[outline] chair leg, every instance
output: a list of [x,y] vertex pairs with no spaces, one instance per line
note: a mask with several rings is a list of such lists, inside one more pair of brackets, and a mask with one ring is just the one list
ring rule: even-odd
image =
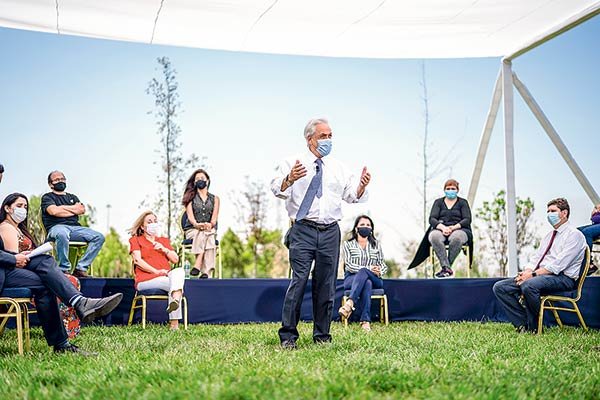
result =
[[389,325],[389,309],[388,305],[387,296],[385,293],[383,296],[382,303],[384,304],[385,320],[385,324],[386,326]]
[[578,307],[576,303],[575,302],[573,303],[575,311],[578,317],[581,324],[585,331],[588,331],[588,328]]
[[183,310],[184,316],[184,329],[187,330],[188,328],[188,309],[187,300],[185,296],[182,299],[182,304],[184,308]]
[[219,268],[218,277],[219,279],[223,279],[222,266],[222,259],[221,255],[220,244],[217,248],[218,264],[218,270]]
[[543,329],[543,318],[544,314],[545,306],[546,299],[542,299],[541,303],[540,308],[538,319],[538,329],[537,333],[540,334],[542,333]]
[[[552,310],[552,311],[556,321],[560,328],[564,327],[561,319],[559,315],[557,310],[553,309]],[[554,307],[554,304],[550,301],[548,301],[548,305],[552,307]]]
[[135,312],[137,302],[137,298],[135,297],[134,297],[130,311],[130,312],[128,320],[128,326],[131,326],[133,321],[133,319]]
[[146,327],[146,297],[144,296],[141,298],[142,302],[142,328],[145,329]]
[[[348,319],[346,318],[342,315],[340,315],[341,319],[341,322],[345,325],[343,326],[348,327]],[[341,305],[343,308],[346,303],[347,299],[347,297],[346,296],[343,296]]]
[[23,320],[24,322],[23,326],[24,330],[25,350],[27,351],[31,351],[30,330],[30,325],[29,312],[27,303],[22,303]]

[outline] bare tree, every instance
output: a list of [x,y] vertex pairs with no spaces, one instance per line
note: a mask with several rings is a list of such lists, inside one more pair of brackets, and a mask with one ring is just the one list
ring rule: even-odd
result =
[[[422,216],[422,221],[423,229],[426,230],[428,226],[429,202],[428,188],[432,180],[438,176],[443,172],[447,171],[447,176],[451,176],[452,165],[456,160],[455,152],[456,144],[449,149],[443,157],[436,157],[436,153],[433,142],[431,139],[429,130],[431,121],[429,106],[430,105],[426,74],[425,62],[421,60],[421,85],[423,92],[422,96],[423,106],[423,121],[424,123],[422,149],[422,177],[420,188],[417,188],[421,194],[423,203]],[[432,164],[429,159],[438,160]]]
[[156,117],[157,133],[160,137],[161,148],[159,152],[161,156],[161,173],[158,177],[159,183],[166,187],[166,200],[162,195],[165,191],[161,190],[155,205],[156,211],[166,216],[167,226],[167,232],[169,239],[177,223],[177,215],[180,209],[179,204],[181,199],[185,169],[206,165],[206,157],[201,158],[192,153],[188,159],[184,159],[181,148],[181,129],[176,121],[181,109],[181,103],[178,92],[177,72],[173,67],[168,57],[158,57],[157,61],[159,65],[160,77],[151,79],[145,92],[154,97],[155,110],[148,112]]

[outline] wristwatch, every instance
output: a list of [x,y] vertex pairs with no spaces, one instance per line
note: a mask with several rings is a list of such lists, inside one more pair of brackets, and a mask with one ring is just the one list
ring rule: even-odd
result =
[[537,272],[536,271],[532,271],[532,277],[536,277],[537,276]]

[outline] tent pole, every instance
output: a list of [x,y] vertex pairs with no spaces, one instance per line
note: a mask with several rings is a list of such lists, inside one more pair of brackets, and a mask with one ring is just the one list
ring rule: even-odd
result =
[[468,196],[468,201],[471,206],[473,206],[487,152],[492,131],[494,127],[498,112],[502,95],[502,84],[501,86],[502,69],[500,69],[496,81],[494,90],[492,95],[492,99],[485,123],[483,128],[478,151],[469,189]]
[[538,121],[564,160],[567,164],[590,199],[595,204],[600,204],[600,197],[574,159],[556,131],[546,116],[525,85],[518,79],[517,75],[513,71],[513,77],[514,85],[527,105]]
[[512,77],[512,62],[503,59],[502,66],[503,109],[504,123],[506,176],[507,226],[508,252],[508,272],[509,276],[515,276],[518,271],[517,242],[516,211],[515,167],[514,154],[514,138],[513,134],[514,122],[513,86]]
[[511,61],[525,53],[562,34],[599,14],[600,14],[600,2],[596,2],[596,3],[581,11],[573,15],[559,24],[553,27],[541,35],[534,38],[518,48],[518,49],[510,52],[505,56],[503,60]]

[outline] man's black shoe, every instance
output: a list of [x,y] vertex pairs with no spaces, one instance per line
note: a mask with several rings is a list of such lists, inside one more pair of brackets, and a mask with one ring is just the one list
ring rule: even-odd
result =
[[297,345],[295,341],[290,339],[280,342],[282,343],[280,344],[283,349],[289,350],[293,350],[297,349]]
[[328,337],[324,338],[313,338],[313,342],[316,344],[328,344],[332,342],[332,338],[331,337]]
[[122,299],[123,295],[122,293],[117,293],[108,297],[96,299],[90,298],[81,298],[75,307],[77,313],[82,322],[89,323],[95,319],[107,315],[118,306]]
[[99,353],[90,352],[82,350],[77,346],[67,342],[67,344],[62,346],[56,347],[54,347],[54,353],[75,353],[82,356],[93,357],[97,356],[98,354]]

